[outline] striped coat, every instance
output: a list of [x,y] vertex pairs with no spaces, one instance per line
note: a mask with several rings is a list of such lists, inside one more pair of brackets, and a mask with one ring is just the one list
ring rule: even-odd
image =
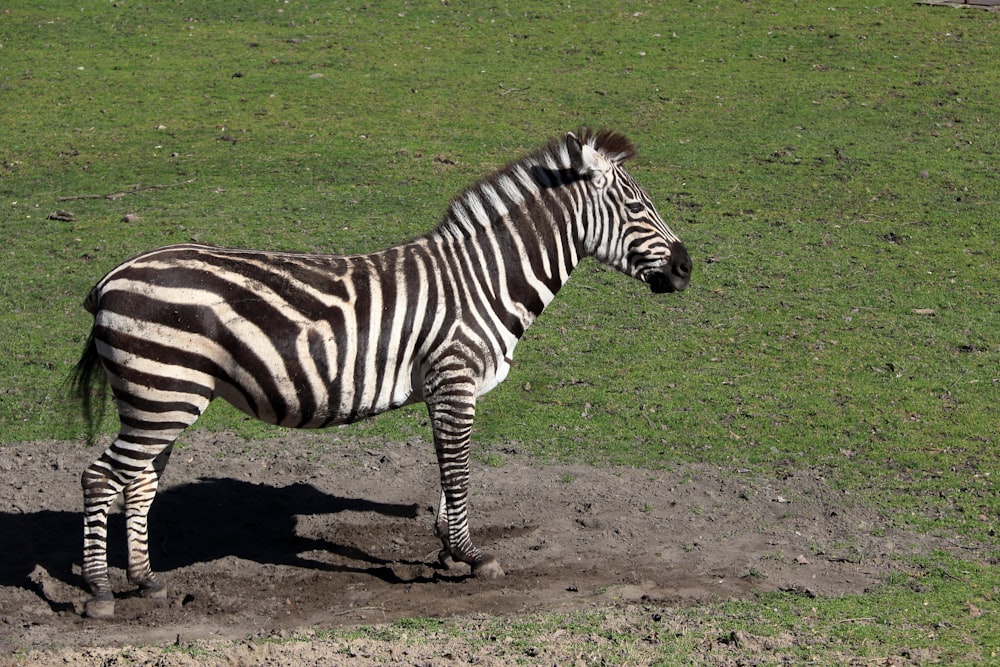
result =
[[86,610],[94,617],[114,614],[106,561],[107,511],[117,494],[125,493],[130,579],[149,595],[163,595],[163,585],[149,565],[146,516],[175,439],[219,396],[264,422],[298,428],[318,428],[350,422],[415,402],[427,403],[441,474],[441,501],[435,528],[443,544],[440,560],[467,562],[478,576],[500,576],[500,564],[472,544],[468,524],[469,440],[477,399],[506,378],[518,339],[560,290],[579,261],[590,256],[648,284],[654,293],[684,290],[692,265],[683,244],[663,222],[648,197],[621,165],[635,152],[632,144],[618,133],[585,130],[564,137],[492,174],[453,200],[440,226],[422,237],[374,254],[338,256],[227,249],[195,244],[169,246],[144,253],[111,270],[90,292],[84,305],[94,316],[94,327],[76,375],[77,388],[87,407],[104,379],[111,385],[122,427],[116,439],[83,474],[85,509],[84,577],[94,595]]

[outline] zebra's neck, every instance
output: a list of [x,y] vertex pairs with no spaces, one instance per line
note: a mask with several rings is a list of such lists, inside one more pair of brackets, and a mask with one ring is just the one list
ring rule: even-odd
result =
[[469,266],[461,282],[476,281],[498,317],[515,336],[519,337],[552,300],[583,256],[583,226],[574,203],[580,201],[579,193],[572,197],[569,188],[580,187],[579,180],[560,164],[569,159],[557,144],[510,165],[471,187],[452,202],[442,223],[427,239],[454,255],[453,267]]

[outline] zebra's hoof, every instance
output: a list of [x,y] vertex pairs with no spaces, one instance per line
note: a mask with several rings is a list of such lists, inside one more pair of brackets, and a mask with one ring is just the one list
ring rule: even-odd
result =
[[476,578],[487,579],[494,579],[504,576],[504,572],[496,558],[492,556],[485,556],[474,564],[472,570],[473,574]]
[[167,591],[165,585],[159,583],[158,585],[149,587],[143,587],[141,590],[141,595],[145,598],[160,600],[162,599],[166,599],[167,595]]
[[446,570],[454,569],[454,567],[459,563],[453,558],[448,550],[444,549],[439,552],[438,557],[438,561],[441,567]]
[[109,619],[114,617],[114,613],[115,603],[114,599],[110,599],[92,598],[85,603],[85,616],[89,618],[100,619]]

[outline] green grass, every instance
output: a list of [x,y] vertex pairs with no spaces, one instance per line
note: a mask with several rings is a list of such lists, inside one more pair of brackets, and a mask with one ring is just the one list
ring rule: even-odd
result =
[[[997,545],[997,403],[1000,398],[1000,147],[998,14],[901,4],[583,2],[550,6],[516,1],[469,7],[464,3],[219,3],[7,3],[0,18],[0,219],[0,441],[82,437],[84,429],[64,395],[64,380],[82,348],[90,323],[80,304],[89,287],[119,261],[150,247],[181,241],[321,252],[376,251],[434,227],[450,198],[482,175],[580,123],[620,128],[638,144],[641,157],[630,167],[688,246],[696,263],[692,288],[681,295],[656,296],[615,272],[587,262],[521,343],[509,381],[481,402],[475,437],[485,453],[511,442],[542,457],[652,467],[699,460],[766,475],[809,466],[910,526]],[[410,408],[351,427],[361,437],[429,436],[422,409]],[[255,437],[273,431],[217,404],[199,425]],[[57,197],[118,192],[137,185],[172,185],[109,199],[57,201]],[[979,626],[958,614],[953,627],[973,637]],[[74,223],[47,219],[56,208],[73,212]],[[822,617],[835,614],[834,602],[813,601]]]

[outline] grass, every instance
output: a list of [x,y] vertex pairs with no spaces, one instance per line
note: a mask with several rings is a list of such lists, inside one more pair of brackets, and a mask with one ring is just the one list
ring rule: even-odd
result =
[[[0,440],[79,439],[84,427],[65,398],[63,382],[81,350],[90,322],[79,304],[91,285],[118,262],[144,249],[177,241],[322,252],[372,251],[409,238],[435,225],[451,196],[492,169],[578,124],[608,125],[626,132],[641,148],[632,170],[685,241],[696,263],[692,288],[681,295],[655,296],[617,273],[587,262],[521,343],[508,382],[481,402],[475,435],[485,461],[503,465],[498,450],[510,441],[543,458],[657,468],[679,460],[704,461],[765,475],[810,466],[912,527],[996,546],[998,457],[996,406],[1000,391],[1000,249],[997,244],[999,152],[995,93],[1000,85],[997,13],[911,5],[747,3],[584,2],[543,6],[515,0],[469,8],[463,3],[91,3],[7,3],[0,18],[0,227],[4,240],[0,286]],[[995,597],[995,572],[986,566],[960,581],[942,579],[926,599],[949,597],[949,656],[961,655],[962,637],[997,638],[979,630],[997,609],[992,597],[981,599],[982,618],[963,616],[951,599],[973,588]],[[848,642],[916,642],[895,623],[836,624],[840,601],[810,601],[818,610],[817,630]],[[414,407],[351,427],[361,437],[429,436],[423,411]],[[255,437],[272,431],[216,404],[199,425]],[[116,193],[136,186],[170,185],[109,198],[58,201],[59,197]],[[882,597],[857,598],[853,617],[873,617]],[[74,213],[70,223],[47,218],[57,208]]]

